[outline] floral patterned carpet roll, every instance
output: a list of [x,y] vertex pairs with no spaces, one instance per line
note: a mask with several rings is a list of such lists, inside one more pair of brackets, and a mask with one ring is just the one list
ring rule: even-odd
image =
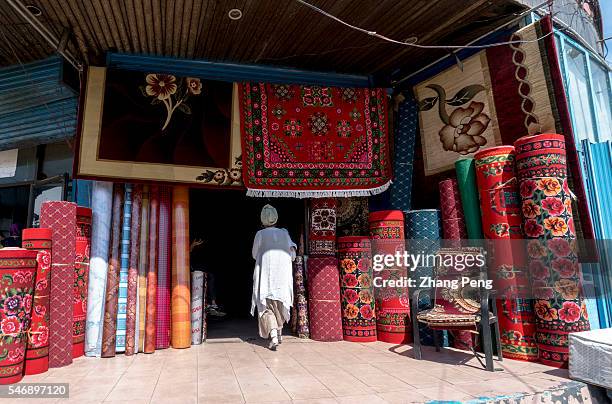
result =
[[61,367],[72,363],[73,297],[73,287],[75,279],[76,219],[76,203],[61,201],[50,201],[43,203],[41,207],[40,224],[41,228],[50,228],[53,233],[53,239],[50,299],[50,316],[49,367]]
[[86,324],[85,356],[101,356],[102,330],[104,319],[104,310],[109,259],[109,251],[111,231],[113,195],[113,184],[109,182],[94,181],[92,188],[92,227],[91,254],[89,270],[88,298]]
[[[412,335],[410,317],[409,292],[408,287],[379,287],[375,289],[376,307],[377,339],[384,342],[397,343],[408,343],[412,341]],[[369,216],[370,236],[372,244],[372,255],[381,254],[394,254],[398,252],[403,253],[405,249],[404,228],[404,214],[400,211],[392,210],[371,212]],[[373,275],[375,277],[380,276],[383,280],[396,280],[407,276],[406,267],[386,267],[385,269]]]
[[189,220],[189,188],[185,186],[173,186],[172,203],[172,283],[171,306],[171,347],[176,348],[187,348],[191,346],[190,289],[189,285],[190,281]]
[[191,345],[198,345],[202,343],[202,322],[203,320],[202,315],[203,311],[204,277],[204,272],[200,271],[193,271],[191,274]]
[[111,229],[111,235],[109,259],[104,310],[104,320],[102,338],[101,357],[111,357],[115,356],[117,317],[117,312],[119,285],[120,257],[121,236],[122,214],[122,209],[124,194],[124,185],[115,183],[113,191],[112,220]]
[[312,199],[310,203],[310,221],[309,244],[309,252],[310,256],[336,256],[336,200],[333,198],[322,198],[320,199]]
[[371,245],[369,238],[362,236],[347,236],[338,238],[338,259],[341,282],[342,323],[344,340],[356,342],[371,342],[377,340],[376,333],[375,300],[374,300],[372,279],[373,275]]
[[10,384],[18,382],[22,379],[28,339],[28,332],[31,316],[36,278],[38,252],[19,248],[2,248],[0,254],[0,336],[2,351],[0,358],[0,384]]
[[157,320],[157,310],[158,306],[157,297],[158,249],[159,213],[159,188],[155,185],[150,186],[149,224],[148,247],[148,261],[147,276],[145,329],[144,350],[145,353],[154,353],[156,348]]
[[132,197],[133,184],[125,184],[125,189],[121,233],[120,258],[119,286],[118,293],[117,319],[116,332],[116,352],[125,352],[126,346],[127,316],[128,275],[129,270],[131,231]]
[[30,375],[42,373],[47,371],[49,367],[49,314],[50,304],[49,300],[51,267],[52,235],[51,229],[45,228],[40,228],[36,229],[24,229],[22,233],[22,245],[25,249],[38,251],[37,258],[37,267],[34,294],[33,298],[31,316],[30,334],[28,339],[25,363],[25,374]]
[[307,267],[309,299],[308,303],[309,313],[310,336],[312,340],[321,341],[340,341],[343,339],[342,332],[342,324],[340,294],[340,288],[337,261],[336,257],[312,257],[307,260]]
[[76,358],[84,355],[85,345],[85,336],[87,309],[87,300],[89,267],[90,257],[91,230],[92,222],[92,209],[87,207],[77,206],[76,231],[76,249],[75,272],[73,315],[73,342],[72,357]]
[[140,240],[138,270],[138,335],[137,342],[138,352],[144,352],[146,308],[147,282],[148,258],[149,251],[148,247],[149,235],[149,185],[142,185],[141,213]]
[[494,252],[490,257],[489,268],[489,278],[493,280],[497,295],[496,301],[499,319],[503,355],[508,358],[529,361],[538,361],[538,351],[535,339],[535,323],[527,263],[524,245],[509,240],[523,238],[521,227],[522,221],[518,185],[515,172],[515,151],[513,146],[500,146],[482,150],[474,155],[482,215],[483,232],[486,239],[491,239]]
[[140,235],[142,195],[142,186],[137,184],[133,188],[132,201],[130,245],[128,272],[127,305],[126,303],[126,340],[125,355],[133,355],[137,350],[137,314],[138,284],[138,268],[140,241]]
[[306,290],[306,286],[304,268],[304,256],[297,256],[293,262],[294,278],[294,309],[293,313],[295,320],[295,331],[294,331],[299,338],[309,338],[310,336],[308,312],[308,302]]
[[581,271],[577,256],[577,245],[573,220],[572,203],[572,194],[568,186],[564,136],[556,134],[543,134],[520,138],[515,142],[516,154],[516,168],[522,205],[523,227],[528,243],[529,271],[532,282],[532,291],[535,299],[534,308],[536,320],[536,338],[541,362],[550,366],[566,367],[569,359],[569,333],[588,330],[590,328],[585,304],[581,296]]

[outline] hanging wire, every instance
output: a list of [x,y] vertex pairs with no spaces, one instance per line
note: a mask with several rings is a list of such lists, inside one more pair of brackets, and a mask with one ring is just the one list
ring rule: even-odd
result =
[[[299,3],[335,21],[352,29],[383,40],[394,44],[422,49],[442,49],[446,50],[453,49],[459,50],[464,49],[483,49],[500,46],[505,46],[513,44],[521,44],[537,42],[553,34],[552,31],[542,36],[532,40],[519,40],[500,42],[478,45],[423,45],[415,43],[396,40],[375,32],[351,24],[307,2],[303,0],[295,0]],[[551,9],[553,1],[549,0],[543,4],[548,4]]]

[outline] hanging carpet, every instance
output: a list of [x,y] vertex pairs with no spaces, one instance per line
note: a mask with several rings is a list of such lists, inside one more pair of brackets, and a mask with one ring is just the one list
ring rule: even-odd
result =
[[387,119],[387,97],[384,89],[343,88],[301,85],[282,85],[258,83],[244,83],[239,86],[241,111],[243,178],[247,189],[247,195],[261,197],[295,197],[302,198],[368,196],[382,192],[389,187],[391,177]]

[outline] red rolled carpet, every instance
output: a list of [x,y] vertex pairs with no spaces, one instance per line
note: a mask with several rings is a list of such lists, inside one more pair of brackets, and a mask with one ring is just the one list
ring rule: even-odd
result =
[[173,186],[172,203],[172,282],[171,307],[171,344],[173,348],[189,348],[191,344],[190,276],[189,207],[189,188],[185,186]]
[[74,297],[73,308],[73,338],[72,357],[76,358],[84,355],[85,330],[86,324],[88,280],[90,252],[92,213],[92,209],[85,207],[77,206],[76,213],[76,249],[75,272]]
[[344,340],[356,342],[371,342],[377,340],[376,331],[375,305],[372,280],[373,272],[372,267],[371,244],[368,237],[360,236],[346,236],[337,238],[338,254],[338,261],[341,280],[341,291],[342,314],[343,336]]
[[534,310],[536,321],[536,338],[540,360],[543,364],[560,367],[566,367],[569,359],[569,333],[588,330],[590,327],[585,303],[582,297],[581,271],[577,255],[578,251],[572,209],[572,194],[568,185],[564,136],[555,133],[522,137],[515,142],[516,156],[516,170],[518,179],[525,237],[529,240],[527,247],[530,277],[532,281],[532,292],[535,299]]
[[[410,317],[409,292],[407,287],[381,287],[375,289],[377,316],[377,336],[378,340],[391,343],[408,343],[412,341],[412,335]],[[394,254],[398,252],[403,253],[405,249],[404,230],[404,216],[402,211],[389,210],[372,212],[369,216],[370,235],[372,244],[372,255],[381,254]],[[388,267],[378,273],[374,273],[374,277],[380,276],[384,280],[397,280],[408,275],[405,267]]]
[[47,371],[49,367],[49,323],[51,268],[52,240],[52,233],[51,229],[45,228],[39,228],[35,229],[24,229],[22,233],[22,247],[29,250],[37,250],[37,268],[34,295],[31,316],[30,334],[27,346],[25,362],[25,375],[32,375],[42,373]]
[[523,238],[521,227],[522,222],[519,191],[515,171],[515,151],[513,146],[500,146],[482,150],[474,155],[478,188],[479,189],[483,231],[485,238],[492,240],[494,251],[490,258],[489,267],[489,278],[493,280],[497,296],[496,300],[503,355],[508,358],[529,361],[538,361],[538,351],[535,339],[535,322],[525,250],[522,242],[511,242],[512,239],[519,240]]
[[138,324],[137,323],[137,314],[139,257],[140,239],[141,212],[142,200],[142,186],[137,184],[133,186],[132,196],[131,227],[130,250],[128,273],[128,286],[126,316],[126,332],[125,355],[133,355],[137,350],[137,342],[136,337]]
[[150,186],[149,225],[149,242],[147,280],[145,328],[144,353],[153,353],[156,348],[156,334],[157,328],[156,324],[157,310],[157,270],[158,262],[157,258],[158,244],[159,216],[159,188],[155,185]]
[[121,230],[122,226],[122,209],[124,194],[124,189],[123,184],[114,184],[113,193],[112,219],[110,249],[107,278],[102,339],[101,357],[111,357],[115,356],[116,348],[116,331],[118,302],[120,259]]
[[308,307],[309,309],[310,333],[311,339],[318,341],[339,341],[343,339],[342,330],[342,322],[339,279],[337,260],[335,257],[312,257],[307,260],[308,289],[309,295]]
[[156,336],[156,349],[162,349],[170,347],[171,312],[171,276],[172,254],[172,193],[171,188],[167,187],[160,187],[159,192],[159,224],[158,247],[157,287]]
[[309,256],[336,256],[336,200],[333,198],[316,198],[311,200],[310,207],[310,217],[309,246]]
[[2,353],[0,357],[0,384],[10,384],[18,382],[22,379],[24,362],[26,355],[28,324],[30,323],[36,277],[38,252],[19,248],[2,248],[0,253],[0,334]]
[[[440,204],[440,208],[442,223],[443,238],[446,240],[457,240],[456,247],[462,246],[460,240],[468,239],[464,216],[461,204],[461,199],[456,178],[441,181],[439,184]],[[474,346],[474,334],[468,331],[454,330],[450,330],[453,340],[453,347],[459,349],[468,350]],[[447,241],[447,245],[452,243]]]
[[40,222],[41,228],[50,228],[52,232],[52,263],[51,274],[50,307],[49,367],[60,367],[72,363],[73,311],[73,287],[76,280],[75,273],[76,239],[76,204],[64,201],[49,201],[43,203],[41,207]]

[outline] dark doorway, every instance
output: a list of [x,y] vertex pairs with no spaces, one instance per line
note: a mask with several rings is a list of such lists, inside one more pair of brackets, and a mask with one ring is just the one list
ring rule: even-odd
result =
[[271,199],[246,197],[243,191],[228,191],[201,189],[192,189],[190,195],[190,236],[192,240],[199,238],[205,240],[204,244],[192,252],[192,270],[201,270],[214,273],[217,302],[228,315],[220,319],[210,316],[208,323],[209,338],[241,337],[239,324],[250,326],[249,335],[256,334],[257,328],[255,321],[248,321],[250,314],[254,261],[251,256],[252,245],[255,234],[261,228],[260,213],[263,206],[268,203],[277,209],[279,216],[277,226],[285,228],[289,231],[292,238],[297,244],[304,221],[304,201],[296,199],[275,198]]

